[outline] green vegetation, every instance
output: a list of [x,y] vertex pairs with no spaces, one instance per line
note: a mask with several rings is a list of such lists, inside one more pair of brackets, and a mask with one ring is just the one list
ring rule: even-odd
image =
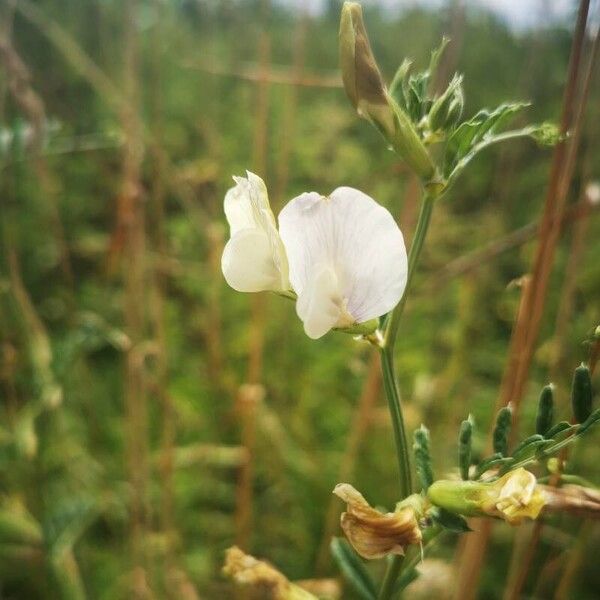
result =
[[[339,3],[331,1],[322,15],[309,15],[263,1],[23,0],[0,3],[0,393],[0,596],[19,599],[232,598],[237,594],[220,572],[225,550],[234,544],[273,563],[291,580],[341,576],[339,568],[354,582],[340,597],[373,597],[386,561],[363,563],[340,535],[338,521],[344,505],[330,493],[337,482],[349,481],[371,501],[392,510],[398,499],[398,461],[374,348],[335,331],[315,342],[306,336],[290,302],[264,294],[243,296],[225,286],[219,262],[227,233],[222,200],[233,176],[256,171],[267,182],[274,212],[299,192],[349,185],[365,191],[397,216],[409,248],[421,203],[415,179],[374,129],[358,119],[343,91],[338,69]],[[500,471],[537,463],[540,476],[560,477],[561,468],[546,459],[570,446],[564,476],[600,486],[597,458],[598,412],[591,399],[599,377],[587,368],[598,356],[600,222],[589,183],[599,178],[600,93],[597,64],[591,82],[562,234],[555,257],[532,364],[516,424],[509,409],[497,410],[522,288],[511,283],[531,270],[550,166],[552,151],[524,138],[471,153],[485,135],[480,107],[500,107],[495,114],[501,120],[527,100],[510,127],[559,120],[573,32],[558,26],[515,33],[485,11],[463,12],[451,1],[445,10],[364,11],[371,44],[386,83],[395,80],[394,99],[415,119],[430,109],[427,86],[445,94],[418,134],[433,140],[457,118],[457,104],[464,104],[452,155],[470,166],[458,178],[447,156],[434,157],[453,186],[436,202],[419,264],[398,330],[395,353],[404,417],[417,456],[415,473],[425,487],[449,473],[468,487],[494,464]],[[570,514],[549,517],[522,586],[525,597],[595,598],[600,585],[597,569],[598,527]],[[499,524],[493,529],[478,589],[478,598],[502,598],[509,578],[516,579],[532,530]],[[460,567],[453,554],[464,520],[441,508],[435,521],[451,531],[437,537],[430,555]],[[452,38],[438,65],[439,82],[417,79],[444,35]],[[399,584],[415,579],[420,558],[409,554]],[[413,70],[394,73],[404,56],[414,60]],[[550,131],[530,130],[538,140]],[[565,563],[576,569],[567,581]]]

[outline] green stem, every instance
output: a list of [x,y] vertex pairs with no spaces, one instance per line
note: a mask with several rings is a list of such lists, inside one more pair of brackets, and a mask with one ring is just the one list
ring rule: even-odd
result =
[[392,350],[384,347],[381,351],[381,363],[384,387],[392,422],[398,464],[400,476],[400,499],[404,499],[412,493],[412,475],[408,442],[405,428],[400,397],[395,375]]
[[403,295],[399,303],[394,309],[387,320],[385,328],[384,341],[384,348],[388,348],[392,354],[401,316],[404,310],[407,299],[412,285],[413,279],[429,226],[434,203],[437,197],[429,194],[425,193],[422,203],[419,217],[414,237],[408,257],[408,269],[406,287]]
[[391,596],[394,590],[394,586],[403,566],[404,556],[398,555],[394,555],[390,563],[389,564],[384,577],[381,588],[378,595],[378,600],[388,600]]
[[[423,198],[421,209],[413,241],[409,252],[407,282],[403,297],[387,319],[385,325],[383,342],[381,348],[381,360],[384,388],[389,407],[394,435],[400,478],[400,498],[404,499],[412,493],[412,476],[410,454],[402,410],[401,401],[396,379],[394,364],[394,346],[400,320],[408,296],[429,225],[433,208],[435,197],[426,193]],[[391,597],[396,582],[402,570],[404,557],[395,555],[389,565],[378,596],[379,600],[387,600]]]

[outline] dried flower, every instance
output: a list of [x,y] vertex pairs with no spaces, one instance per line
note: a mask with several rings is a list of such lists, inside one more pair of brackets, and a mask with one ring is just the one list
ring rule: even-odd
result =
[[500,518],[514,525],[518,524],[525,518],[536,519],[547,502],[547,496],[533,474],[523,468],[519,468],[506,474],[493,482],[463,481],[437,480],[428,490],[428,497],[433,504],[455,513],[467,516],[481,516],[486,515]]
[[246,554],[234,545],[226,551],[225,564],[223,568],[223,573],[231,578],[239,585],[252,588],[260,592],[262,598],[276,600],[316,600],[316,596],[292,583],[273,566],[250,555]]
[[397,508],[395,512],[385,514],[371,507],[362,495],[352,486],[342,482],[336,486],[333,492],[347,503],[347,511],[341,514],[341,526],[347,538],[358,554],[367,559],[374,559],[381,558],[389,554],[403,555],[407,546],[411,544],[417,544],[421,542],[422,536],[413,508],[409,506]]

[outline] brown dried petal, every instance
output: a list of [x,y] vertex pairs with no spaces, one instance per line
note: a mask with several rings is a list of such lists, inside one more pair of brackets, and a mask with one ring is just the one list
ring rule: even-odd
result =
[[422,536],[413,509],[408,507],[389,513],[384,514],[371,507],[361,494],[349,484],[338,484],[334,490],[335,494],[347,503],[347,511],[341,514],[341,526],[349,541],[358,554],[368,559],[381,558],[388,554],[398,554],[403,555],[406,545],[420,543]]

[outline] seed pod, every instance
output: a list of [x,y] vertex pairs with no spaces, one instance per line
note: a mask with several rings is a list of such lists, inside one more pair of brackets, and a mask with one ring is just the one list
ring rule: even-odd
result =
[[575,371],[572,384],[572,391],[571,395],[573,415],[577,423],[583,423],[591,415],[592,409],[592,392],[590,372],[588,367],[582,363]]
[[512,410],[508,407],[502,407],[497,415],[495,427],[493,433],[493,447],[495,452],[506,456],[508,452],[508,439],[510,432],[512,421]]
[[549,431],[552,426],[553,420],[554,404],[554,400],[553,396],[554,392],[554,384],[549,384],[543,388],[539,399],[536,420],[536,434],[544,435]]
[[458,462],[461,476],[463,480],[469,480],[469,468],[471,463],[472,445],[472,436],[473,426],[472,421],[469,419],[462,421],[459,432],[458,449]]
[[415,459],[416,470],[422,484],[423,490],[427,490],[434,480],[429,447],[429,431],[423,424],[421,427],[414,432],[414,441],[413,448]]

